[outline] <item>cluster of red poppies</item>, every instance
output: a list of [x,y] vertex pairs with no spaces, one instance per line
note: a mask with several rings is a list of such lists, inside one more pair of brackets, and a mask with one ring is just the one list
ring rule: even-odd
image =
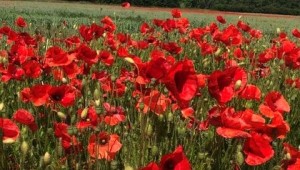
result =
[[[261,88],[254,84],[255,80],[267,77],[271,74],[270,62],[276,60],[283,60],[282,68],[296,70],[300,68],[300,48],[296,43],[289,39],[286,33],[280,32],[277,38],[272,39],[270,47],[259,53],[248,47],[264,37],[261,31],[250,27],[247,23],[239,20],[237,24],[225,26],[226,20],[221,16],[217,16],[218,23],[214,22],[207,26],[195,28],[191,27],[188,19],[182,17],[180,10],[175,9],[170,12],[173,17],[166,19],[153,19],[153,23],[143,23],[140,27],[140,39],[134,39],[129,33],[117,33],[117,27],[110,17],[104,17],[99,24],[83,25],[79,26],[79,35],[74,35],[54,42],[43,54],[39,53],[46,38],[39,34],[32,35],[22,30],[29,26],[22,17],[16,19],[15,24],[19,27],[17,31],[6,25],[0,28],[0,38],[6,40],[8,48],[0,51],[0,68],[1,82],[9,84],[15,81],[20,81],[38,79],[40,83],[27,85],[19,92],[19,99],[28,106],[37,107],[44,107],[54,112],[61,122],[53,122],[54,130],[54,136],[61,142],[66,154],[76,154],[85,149],[93,159],[100,159],[113,160],[122,147],[119,134],[111,134],[103,130],[99,131],[99,125],[117,126],[126,120],[126,107],[132,107],[142,114],[153,113],[160,116],[169,111],[175,112],[180,111],[182,119],[187,120],[200,131],[208,130],[210,126],[215,126],[217,134],[225,138],[234,139],[239,139],[243,145],[242,151],[246,157],[245,162],[249,165],[260,165],[271,159],[275,155],[271,144],[274,140],[283,139],[290,130],[290,126],[283,117],[291,110],[288,102],[279,91],[270,91],[262,95]],[[0,118],[0,124],[4,143],[14,142],[21,135],[17,124],[22,124],[28,126],[34,134],[41,129],[42,124],[35,120],[35,116],[25,109],[18,109],[11,118]],[[159,164],[152,162],[142,170],[175,169],[192,169],[188,159],[183,152],[183,146],[178,146],[174,152],[162,156]],[[68,132],[71,127],[66,118],[73,115],[63,113],[60,109],[73,107],[77,110],[75,126],[81,133],[88,132],[89,136],[88,146],[84,146],[75,134]],[[195,115],[195,100],[201,100],[205,89],[216,102],[206,115],[206,120],[200,120],[199,115]],[[283,161],[283,168],[298,169],[300,156],[299,151],[285,143],[284,147],[290,156],[288,160]],[[205,67],[206,63],[195,63],[198,56],[221,66],[208,74],[198,72],[199,65]],[[260,103],[258,109],[248,108],[236,111],[232,106],[232,102],[237,99]],[[111,98],[120,98],[129,93],[136,102],[134,106],[120,106],[112,104]],[[86,96],[85,87],[90,85],[86,81],[97,85],[92,95]],[[294,85],[299,88],[299,78],[285,80],[287,84]],[[85,100],[88,96],[90,98],[83,107],[74,107],[81,99]],[[100,68],[115,67],[120,73],[111,74],[106,70]],[[296,38],[300,38],[300,33],[296,28],[292,33]],[[188,53],[190,44],[191,48],[200,51],[197,57],[195,52]],[[178,39],[172,39],[167,36],[174,32]],[[94,42],[101,43],[95,50],[93,46]],[[243,62],[248,62],[249,66],[243,67]],[[131,6],[124,2],[123,7]],[[118,68],[125,64],[131,68],[126,67]],[[96,109],[102,107],[101,113]],[[265,100],[260,102],[263,95]]]

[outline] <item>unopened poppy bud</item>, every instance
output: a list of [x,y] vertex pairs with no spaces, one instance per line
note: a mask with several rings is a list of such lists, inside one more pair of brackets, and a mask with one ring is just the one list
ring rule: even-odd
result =
[[158,115],[158,117],[159,121],[163,121],[164,120],[164,116],[162,114]]
[[237,80],[234,87],[236,89],[234,90],[238,90],[241,86],[242,82],[241,80]]
[[119,169],[119,163],[117,161],[113,160],[112,162],[111,160],[110,167],[112,170],[116,170]]
[[124,170],[134,170],[134,168],[133,167],[129,165],[125,165],[125,166]]
[[171,122],[173,119],[173,113],[169,112],[167,115],[167,121]]
[[62,112],[57,112],[58,117],[64,120],[66,119],[66,115]]
[[95,104],[96,106],[100,106],[100,100],[95,100]]
[[21,144],[21,148],[20,146],[22,154],[25,155],[26,155],[29,149],[29,146],[27,142],[25,141],[24,140]]
[[219,56],[221,52],[221,48],[218,48],[216,52],[214,54],[217,56]]
[[146,128],[146,134],[147,136],[151,136],[153,133],[153,128],[151,124],[149,124]]
[[46,165],[50,164],[51,160],[51,155],[47,152],[46,152],[43,157],[43,161],[44,165]]
[[182,127],[178,127],[177,130],[177,131],[180,136],[185,134],[186,132],[186,128]]
[[125,61],[130,62],[128,63],[134,64],[134,60],[133,59],[129,57],[125,57],[125,59],[124,57]]
[[285,156],[286,161],[287,160],[291,160],[291,154],[290,153],[286,153]]
[[71,127],[67,129],[68,134],[72,135],[76,135],[78,131],[76,127]]
[[1,102],[0,105],[0,111],[3,111],[5,106],[3,102]]
[[277,34],[280,34],[281,33],[281,29],[279,28],[276,29]]
[[153,147],[152,145],[151,152],[152,156],[156,156],[157,155],[159,151],[157,146],[155,144]]
[[100,91],[99,89],[95,89],[93,95],[94,99],[96,100],[100,99],[100,94],[101,96]]
[[238,151],[236,154],[236,160],[237,164],[241,166],[244,162],[244,157],[242,153],[243,152]]
[[67,79],[63,77],[62,80],[61,78],[62,83],[67,83]]
[[204,160],[207,156],[209,154],[200,152],[199,154],[198,152],[198,157],[200,160]]
[[81,115],[81,119],[85,119],[88,113],[88,108],[84,108],[82,111],[80,117]]

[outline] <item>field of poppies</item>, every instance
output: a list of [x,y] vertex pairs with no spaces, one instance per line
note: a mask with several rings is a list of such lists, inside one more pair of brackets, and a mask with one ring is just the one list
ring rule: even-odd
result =
[[[229,22],[225,16],[216,15],[212,22],[202,21],[198,24],[185,17],[179,9],[171,9],[166,18],[153,18],[143,20],[139,17],[128,17],[122,20],[115,14],[104,16],[97,19],[81,20],[45,17],[43,21],[38,19],[38,13],[32,18],[29,12],[23,11],[24,15],[10,15],[2,13],[0,32],[0,138],[0,169],[54,169],[169,170],[204,170],[253,169],[296,170],[300,169],[300,104],[300,26],[283,30],[275,27],[272,31],[254,27],[239,16],[235,22]],[[130,8],[130,4],[123,3],[124,10]]]

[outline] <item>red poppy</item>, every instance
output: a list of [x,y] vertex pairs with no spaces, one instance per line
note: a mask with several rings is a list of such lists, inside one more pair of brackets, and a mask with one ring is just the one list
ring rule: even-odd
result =
[[125,8],[129,8],[130,7],[130,3],[128,2],[124,2],[120,5]]
[[175,98],[176,99],[179,106],[183,109],[188,107],[189,103],[195,96],[198,90],[198,81],[196,73],[194,67],[193,61],[185,59],[185,60],[177,62],[177,63],[172,66],[167,74],[162,80],[162,81],[166,86],[167,88]]
[[75,90],[73,87],[66,85],[60,85],[62,86],[52,87],[48,92],[48,94],[52,102],[61,104],[62,106],[67,107],[72,106],[74,104],[76,95]]
[[89,65],[91,65],[97,63],[98,59],[96,51],[93,50],[88,46],[84,44],[82,44],[74,51],[76,52],[76,56],[77,58],[82,60],[88,64]]
[[93,31],[90,27],[85,25],[81,25],[79,28],[79,32],[81,36],[82,36],[85,41],[90,42],[93,38]]
[[15,142],[18,138],[20,133],[20,131],[18,127],[14,122],[9,119],[5,118],[0,118],[0,129],[2,132],[2,137],[3,143],[11,143]]
[[287,133],[290,131],[290,127],[288,123],[284,120],[283,116],[278,112],[276,112],[275,111],[274,116],[269,124],[267,124],[264,130],[265,135],[266,134],[273,139],[277,139],[277,138],[281,139],[285,138]]
[[276,91],[271,91],[273,92],[269,92],[266,96],[263,105],[262,103],[259,107],[260,112],[265,116],[271,118],[273,118],[274,114],[274,112],[278,112],[277,111],[283,114],[285,112],[290,112],[290,107],[288,103],[285,99],[280,93]]
[[78,114],[81,119],[76,125],[78,129],[84,129],[88,127],[92,127],[96,128],[100,121],[99,117],[98,116],[95,108],[93,107],[89,107],[84,109],[79,109],[77,113],[78,113]]
[[140,99],[138,103],[137,108],[141,108],[140,107],[142,104],[143,106],[142,112],[144,113],[148,113],[149,111],[149,109],[155,113],[159,115],[159,114],[163,114],[167,109],[171,102],[171,100],[164,95],[158,91],[156,90],[152,90],[150,93],[150,94],[144,96]]
[[171,13],[174,18],[181,18],[182,14],[180,10],[178,9],[173,9],[172,8]]
[[216,99],[219,103],[226,103],[230,101],[237,94],[245,88],[247,81],[247,75],[244,69],[243,69],[239,67],[231,67],[229,68],[228,68],[223,71],[218,70],[213,72],[208,79],[208,88],[210,95]]
[[147,23],[142,23],[144,24],[141,24],[140,28],[140,32],[143,34],[149,33],[154,31],[154,29],[150,27]]
[[217,127],[217,133],[221,136],[225,138],[234,138],[241,137],[243,138],[250,137],[250,135],[246,130],[251,128],[251,125],[250,125],[244,120],[240,117],[242,115],[242,111],[239,115],[235,113],[233,108],[228,108],[226,109],[222,109],[222,111],[220,114],[221,121],[220,119],[221,126]]
[[259,101],[261,97],[261,91],[258,87],[254,85],[249,84],[247,85],[246,85],[244,89],[239,93],[239,97],[243,99],[250,100],[255,100]]
[[223,23],[221,24],[226,24],[226,20],[222,17],[224,16],[217,16],[216,18],[218,22]]
[[59,47],[55,46],[53,46],[48,49],[45,55],[45,64],[46,64],[51,67],[60,66],[64,66],[68,65],[75,59],[75,55],[73,54],[68,54]]
[[141,170],[160,170],[159,166],[154,162],[150,162],[152,163],[149,163],[146,167],[140,168],[138,169]]
[[242,21],[238,21],[237,25],[238,27],[239,28],[244,31],[247,32],[251,30],[251,27],[247,24]]
[[48,92],[51,88],[51,86],[49,85],[36,85],[29,88],[24,88],[21,92],[21,99],[24,103],[25,102],[31,101],[32,102],[34,106],[39,106],[44,105],[47,101],[49,97]]
[[38,128],[37,123],[36,125],[35,120],[34,118],[30,112],[24,109],[19,109],[14,113],[13,118],[14,120],[20,123],[28,126],[33,132],[37,130]]
[[116,26],[113,21],[109,16],[105,16],[101,21],[102,24],[103,22],[103,27],[105,30],[106,31],[110,33],[112,33],[116,30]]
[[174,152],[167,154],[162,157],[159,165],[160,169],[165,170],[190,170],[192,169],[188,159],[185,155],[183,151],[183,147],[182,146],[178,146],[174,151]]
[[15,20],[15,24],[20,27],[22,28],[27,26],[27,24],[23,17],[19,17]]
[[106,65],[108,66],[112,66],[114,62],[114,58],[113,55],[108,51],[104,50],[98,53],[100,54],[98,55],[101,62],[102,62]]
[[1,81],[5,83],[8,82],[8,81],[13,79],[14,80],[22,80],[24,74],[25,74],[23,69],[18,67],[17,66],[13,64],[9,64],[6,70],[3,70],[2,73]]
[[88,150],[89,155],[93,158],[98,159],[105,159],[109,161],[113,160],[117,152],[121,149],[122,145],[120,142],[119,136],[117,134],[113,134],[109,135],[108,133],[104,132],[100,132],[100,133],[96,135],[96,134],[91,135],[89,139]]
[[244,144],[243,151],[246,156],[245,162],[249,165],[254,166],[260,165],[266,162],[272,158],[274,154],[274,151],[270,143],[271,141],[269,138],[264,135],[256,133],[257,132],[253,132],[252,131],[250,139],[249,137]]
[[104,122],[109,125],[112,126],[114,126],[120,123],[125,121],[126,118],[124,109],[121,107],[120,106],[116,107],[112,106],[108,103],[104,103],[103,106],[105,110]]
[[288,170],[296,170],[300,169],[300,153],[299,149],[297,149],[291,145],[287,143],[283,143],[285,154],[286,155],[284,160],[282,161],[282,165],[281,165],[283,169]]
[[296,38],[300,38],[300,31],[297,29],[293,29],[292,32],[293,36],[298,37]]
[[72,79],[77,77],[77,76],[82,74],[83,72],[83,68],[81,63],[81,65],[76,63],[77,62],[73,62],[68,65],[62,67],[64,72],[69,79]]
[[36,61],[32,60],[28,61],[26,61],[26,62],[22,64],[22,67],[26,76],[30,78],[37,78],[41,75],[42,71],[40,64]]

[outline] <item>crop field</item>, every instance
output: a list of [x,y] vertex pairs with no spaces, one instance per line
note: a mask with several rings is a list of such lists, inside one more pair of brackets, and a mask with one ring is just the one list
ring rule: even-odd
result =
[[266,170],[300,170],[300,16],[237,13],[189,9],[179,9],[132,7],[127,3],[118,6],[84,3],[19,1],[1,1],[0,6],[0,169],[25,170],[33,169],[98,170]]

